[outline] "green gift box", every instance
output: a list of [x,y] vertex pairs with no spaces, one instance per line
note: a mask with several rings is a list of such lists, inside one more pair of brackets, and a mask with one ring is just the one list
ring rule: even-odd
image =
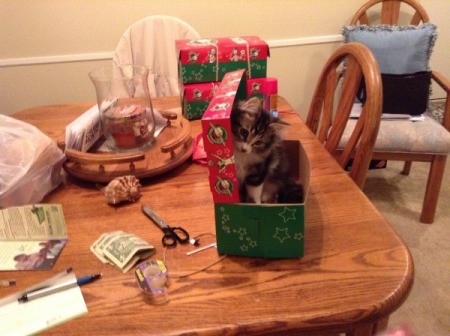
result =
[[188,120],[192,120],[201,119],[203,115],[214,95],[220,83],[221,82],[211,82],[209,83],[198,83],[183,85],[181,86],[182,102],[182,113]]
[[303,203],[293,204],[260,204],[240,203],[234,159],[234,148],[233,144],[230,117],[232,107],[234,102],[246,96],[246,79],[243,70],[238,70],[227,74],[219,86],[202,119],[204,147],[207,155],[210,185],[213,196],[215,211],[215,219],[218,253],[223,254],[251,257],[276,258],[293,258],[302,257],[304,253],[305,221],[305,205],[309,186],[310,168],[309,161],[300,141],[288,140],[283,141],[290,165],[289,175],[301,185],[303,190]]
[[245,69],[248,78],[255,78],[266,77],[267,71],[267,59],[269,55],[269,49],[268,44],[257,36],[243,36],[241,37],[207,38],[199,39],[185,39],[176,41],[176,45],[179,58],[178,64],[180,81],[184,84],[207,82],[216,82],[221,81],[226,73],[240,69]]
[[309,182],[310,169],[309,162],[302,146],[298,141],[284,141],[285,146],[289,154],[289,160],[299,164],[291,166],[292,174],[302,184],[304,197],[303,203],[297,204],[259,204],[237,203],[215,203],[215,218],[218,254],[236,255],[250,257],[277,258],[295,258],[304,256],[305,224],[305,204]]

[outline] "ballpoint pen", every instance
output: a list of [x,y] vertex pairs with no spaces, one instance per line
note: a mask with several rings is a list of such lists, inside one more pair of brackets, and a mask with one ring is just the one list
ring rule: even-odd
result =
[[55,293],[74,287],[83,285],[91,282],[101,277],[101,274],[91,275],[82,277],[77,279],[73,279],[47,287],[26,293],[17,300],[22,303],[36,299]]

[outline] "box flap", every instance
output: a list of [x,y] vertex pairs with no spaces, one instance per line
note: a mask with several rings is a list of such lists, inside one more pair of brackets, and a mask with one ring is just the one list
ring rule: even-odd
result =
[[239,202],[239,191],[234,162],[234,148],[231,127],[230,116],[235,100],[246,98],[245,70],[241,69],[226,74],[202,118],[202,123],[204,146],[207,157],[209,169],[211,189],[213,196],[215,202],[226,203],[232,203]]

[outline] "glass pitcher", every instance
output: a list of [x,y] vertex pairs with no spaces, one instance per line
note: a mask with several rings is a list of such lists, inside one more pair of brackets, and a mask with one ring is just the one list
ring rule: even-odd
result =
[[115,152],[121,152],[135,150],[144,150],[150,147],[154,143],[155,121],[148,85],[148,78],[149,70],[147,67],[138,65],[126,65],[119,67],[103,67],[90,72],[89,75],[95,87],[103,134],[106,139],[108,147]]

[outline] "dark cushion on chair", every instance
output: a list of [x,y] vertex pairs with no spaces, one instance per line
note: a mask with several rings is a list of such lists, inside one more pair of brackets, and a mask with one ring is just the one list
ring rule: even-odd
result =
[[[428,104],[431,81],[431,72],[427,71],[417,72],[418,73],[397,75],[395,74],[381,74],[383,91],[383,101],[382,112],[386,114],[399,114],[420,115],[426,111]],[[358,92],[357,97],[362,104],[366,101],[364,80],[362,80]]]

